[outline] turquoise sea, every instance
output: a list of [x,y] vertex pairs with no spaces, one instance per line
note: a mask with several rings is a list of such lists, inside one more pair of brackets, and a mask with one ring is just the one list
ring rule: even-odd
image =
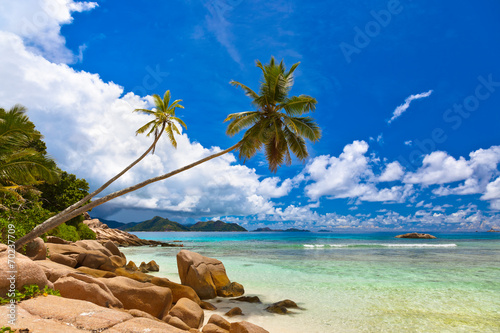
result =
[[[138,237],[170,242],[177,240],[182,241],[184,248],[222,261],[231,280],[243,284],[247,295],[258,295],[264,303],[272,303],[287,298],[296,301],[304,310],[296,310],[290,315],[274,315],[263,311],[264,305],[243,305],[244,317],[237,320],[248,320],[264,327],[272,333],[385,332],[500,332],[500,233],[462,233],[446,234],[432,233],[439,238],[432,240],[396,239],[394,233],[349,234],[337,233],[275,232],[265,233],[247,232],[243,233],[199,232],[137,232]],[[128,259],[137,262],[155,260],[160,266],[159,274],[179,283],[175,256],[180,248],[140,247],[122,248]],[[234,306],[241,305],[225,301],[212,300],[221,314]]]

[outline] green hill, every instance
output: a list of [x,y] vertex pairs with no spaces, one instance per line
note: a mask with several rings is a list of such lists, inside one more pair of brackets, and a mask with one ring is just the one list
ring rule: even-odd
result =
[[128,228],[130,228],[138,224],[138,222],[135,222],[125,223],[112,220],[108,220],[100,218],[98,218],[101,222],[107,225],[108,225],[109,228],[116,229],[124,230]]
[[189,229],[191,231],[247,231],[246,229],[242,227],[235,223],[226,223],[220,220],[216,221],[198,222],[195,224],[190,226]]
[[179,231],[183,232],[190,231],[247,231],[246,229],[234,223],[226,223],[220,220],[216,221],[200,222],[193,225],[185,225],[172,221],[167,218],[164,218],[157,216],[149,220],[138,223],[131,224],[131,227],[129,227],[118,225],[119,228],[126,231],[157,231],[161,232],[168,231]]
[[141,222],[130,228],[124,229],[127,231],[190,231],[187,227],[179,223],[170,220],[166,218],[158,217],[160,216],[155,216],[154,218]]

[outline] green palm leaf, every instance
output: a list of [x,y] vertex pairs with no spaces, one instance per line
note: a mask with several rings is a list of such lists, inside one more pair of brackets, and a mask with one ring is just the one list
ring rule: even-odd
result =
[[315,110],[315,104],[317,103],[316,99],[309,96],[304,95],[296,96],[285,100],[279,107],[286,111],[288,115],[295,116],[301,115],[308,112]]
[[304,137],[313,142],[319,140],[321,136],[321,132],[318,126],[311,117],[283,117],[283,119],[288,128],[292,130],[296,134]]

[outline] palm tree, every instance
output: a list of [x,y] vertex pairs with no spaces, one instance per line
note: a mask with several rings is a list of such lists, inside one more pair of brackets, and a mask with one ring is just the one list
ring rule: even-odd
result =
[[[235,81],[231,81],[231,84],[242,87],[253,100],[253,104],[257,107],[256,111],[231,114],[224,121],[230,121],[227,131],[228,135],[233,135],[245,128],[250,127],[239,142],[226,149],[166,174],[152,178],[137,184],[104,196],[65,214],[55,216],[50,218],[35,228],[16,242],[17,248],[70,219],[115,198],[134,191],[153,183],[166,179],[217,157],[238,149],[241,158],[246,159],[252,157],[264,146],[271,171],[275,172],[284,161],[291,163],[290,151],[303,161],[308,155],[303,137],[314,142],[320,138],[320,129],[311,117],[297,117],[314,109],[316,102],[314,98],[304,95],[288,97],[289,92],[293,84],[293,72],[300,63],[294,64],[288,72],[282,61],[278,66],[272,57],[270,63],[264,66],[257,60],[257,66],[263,70],[263,81],[260,89],[261,95],[258,95],[246,86]],[[153,127],[144,128],[144,132],[148,129],[153,132]]]
[[321,132],[318,126],[311,117],[299,117],[303,114],[314,110],[317,102],[313,97],[305,95],[287,97],[293,83],[293,74],[299,63],[294,64],[287,72],[283,60],[277,65],[273,56],[269,64],[263,65],[259,60],[256,65],[263,71],[263,79],[260,89],[260,95],[245,85],[236,81],[230,81],[232,85],[241,87],[252,100],[252,104],[256,107],[256,111],[250,111],[230,114],[226,119],[229,123],[226,134],[232,136],[244,129],[250,127],[246,132],[239,147],[239,157],[245,160],[251,158],[264,146],[267,161],[272,172],[276,172],[278,167],[285,163],[289,166],[292,161],[290,151],[299,159],[303,161],[309,156],[304,138],[314,142],[321,138]]
[[163,100],[159,95],[155,94],[153,96],[155,107],[153,110],[145,109],[135,109],[134,112],[142,112],[155,117],[150,121],[137,130],[135,135],[142,134],[149,130],[146,136],[150,136],[154,132],[154,140],[150,147],[138,158],[119,173],[109,180],[99,188],[54,216],[52,218],[57,219],[65,216],[79,207],[88,203],[90,199],[94,197],[105,189],[144,158],[151,152],[154,154],[156,145],[163,133],[166,132],[172,145],[177,148],[177,143],[173,133],[181,134],[175,123],[176,122],[187,128],[185,124],[182,120],[175,116],[175,112],[176,108],[185,108],[179,104],[182,100],[176,100],[170,104],[171,94],[168,89],[164,95]]
[[57,179],[56,165],[52,159],[44,153],[32,148],[33,143],[40,139],[42,136],[35,128],[33,124],[26,115],[26,108],[20,105],[16,105],[8,111],[0,107],[0,191],[4,192],[22,189],[26,189],[26,186],[34,185],[41,181],[53,181]]
[[180,135],[180,133],[175,123],[176,122],[180,124],[187,129],[185,123],[179,118],[175,116],[175,108],[185,108],[179,104],[182,100],[176,100],[171,104],[169,106],[171,95],[169,89],[164,94],[163,101],[159,95],[155,94],[153,96],[156,108],[152,110],[146,109],[135,109],[134,112],[142,112],[155,117],[156,118],[147,123],[136,131],[136,134],[142,134],[149,130],[147,137],[154,132],[155,139],[150,149],[154,151],[156,143],[163,132],[166,132],[171,143],[176,149],[177,143],[174,136],[174,132]]

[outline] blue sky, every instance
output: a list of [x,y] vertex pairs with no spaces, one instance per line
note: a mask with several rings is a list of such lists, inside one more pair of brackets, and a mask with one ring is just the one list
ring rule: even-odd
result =
[[146,150],[150,138],[135,137],[135,130],[148,120],[144,115],[130,112],[135,108],[151,107],[150,95],[170,89],[174,98],[183,99],[184,110],[177,112],[189,127],[180,137],[177,151],[163,141],[158,150],[109,189],[116,190],[169,171],[236,143],[240,137],[226,137],[224,120],[227,114],[252,109],[247,96],[228,83],[232,78],[258,90],[261,71],[254,65],[257,59],[267,63],[272,55],[289,66],[300,61],[292,94],[308,94],[319,100],[313,116],[322,129],[323,139],[308,146],[310,157],[304,164],[298,161],[271,174],[261,153],[243,165],[232,153],[171,179],[113,201],[94,210],[93,215],[126,222],[143,220],[159,215],[184,223],[219,218],[251,228],[268,225],[272,227],[449,230],[476,230],[500,225],[500,66],[498,60],[500,52],[500,3],[492,0],[460,3],[449,1],[276,1],[225,0],[195,1],[111,1],[79,2],[72,0],[28,0],[21,3],[0,0],[0,105],[6,109],[19,102],[29,108],[29,115],[44,136],[50,153],[64,169],[88,180],[93,190]]

